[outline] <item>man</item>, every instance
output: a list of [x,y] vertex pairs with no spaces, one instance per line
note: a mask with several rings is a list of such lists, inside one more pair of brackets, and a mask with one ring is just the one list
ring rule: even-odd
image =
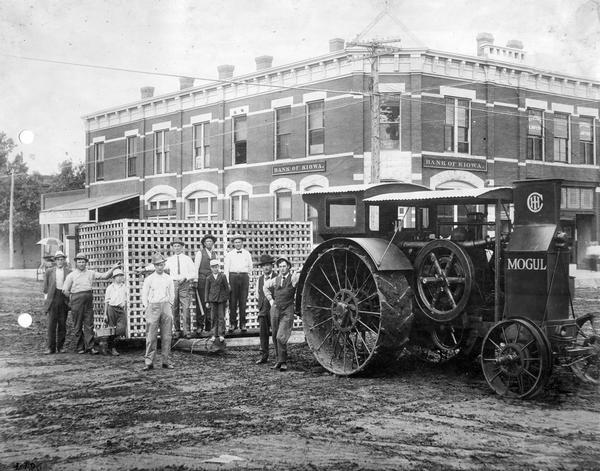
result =
[[115,328],[115,334],[108,339],[107,344],[109,354],[115,356],[120,356],[115,346],[115,339],[126,334],[127,324],[127,317],[128,291],[125,282],[125,276],[122,270],[118,269],[113,272],[113,282],[107,287],[105,292],[104,315],[104,321],[107,326]]
[[95,280],[102,280],[110,278],[114,270],[120,267],[120,263],[116,263],[109,271],[102,273],[92,270],[87,269],[88,258],[83,253],[78,253],[74,259],[76,266],[75,270],[68,274],[63,285],[63,291],[65,296],[70,299],[70,304],[73,317],[76,340],[77,340],[77,352],[81,354],[88,352],[92,354],[96,354],[100,353],[94,347],[94,330],[93,295],[92,288]]
[[[258,316],[259,327],[260,345],[261,357],[256,362],[256,364],[262,364],[268,362],[269,348],[270,312],[271,306],[263,291],[265,282],[277,276],[273,269],[273,265],[275,261],[271,255],[264,254],[260,256],[259,266],[262,270],[262,274],[258,279],[256,287],[256,292]],[[271,290],[271,295],[274,293]]]
[[238,316],[237,312],[239,306],[239,326],[242,333],[246,333],[246,306],[249,289],[249,277],[252,272],[253,265],[252,258],[249,252],[242,248],[244,237],[238,234],[233,236],[233,241],[234,249],[227,253],[224,263],[224,272],[228,280],[231,289],[230,302],[230,316],[229,321],[230,325],[228,333],[233,333],[238,327]]
[[225,326],[225,307],[229,297],[230,287],[224,274],[219,272],[219,261],[215,259],[210,261],[211,274],[207,279],[205,287],[205,298],[207,301],[206,308],[211,314],[211,319],[213,327],[211,334],[211,341],[215,341],[218,335],[220,342],[224,342]]
[[173,317],[171,308],[175,299],[175,288],[172,278],[165,273],[165,260],[161,254],[154,254],[152,261],[155,271],[144,280],[141,296],[142,305],[145,309],[146,321],[146,341],[145,364],[143,371],[153,370],[156,353],[158,328],[160,324],[161,340],[162,367],[172,369],[173,365],[169,361],[173,323]]
[[68,308],[67,299],[63,292],[64,281],[71,270],[66,265],[66,255],[60,250],[55,253],[54,258],[56,265],[47,269],[44,276],[43,291],[45,295],[44,312],[48,313],[48,328],[47,349],[45,354],[62,353],[66,334],[66,323],[68,312]]
[[213,235],[207,234],[201,240],[202,249],[196,253],[194,261],[198,279],[196,293],[197,291],[196,322],[197,335],[201,335],[202,330],[209,332],[211,329],[211,315],[203,309],[206,305],[205,292],[205,287],[207,278],[211,273],[210,262],[216,259],[216,252],[213,250],[216,239]]
[[174,284],[175,299],[173,305],[173,315],[176,332],[178,336],[182,333],[185,338],[191,338],[190,312],[191,292],[191,282],[196,278],[196,272],[194,264],[191,258],[183,253],[184,242],[178,239],[174,239],[170,244],[174,254],[166,260],[165,269],[172,279]]
[[277,360],[272,368],[282,371],[287,371],[287,344],[293,327],[294,313],[294,300],[296,288],[299,277],[298,273],[290,273],[291,265],[290,261],[284,257],[280,257],[277,261],[279,272],[278,276],[265,282],[263,292],[271,304],[271,322],[273,341],[275,349]]

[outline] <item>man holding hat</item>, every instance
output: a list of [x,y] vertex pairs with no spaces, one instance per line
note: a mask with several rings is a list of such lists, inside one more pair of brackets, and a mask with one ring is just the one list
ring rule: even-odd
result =
[[[263,291],[265,282],[276,277],[276,273],[272,270],[275,261],[273,257],[264,253],[260,258],[259,265],[262,271],[262,275],[258,279],[256,287],[256,294],[259,326],[260,344],[261,357],[256,362],[256,364],[262,364],[268,361],[269,350],[270,310],[271,306]],[[274,293],[271,290],[271,295]]]
[[299,273],[290,273],[291,267],[290,261],[286,258],[280,257],[277,261],[279,272],[278,276],[267,281],[264,286],[263,291],[265,295],[271,304],[271,321],[273,341],[277,358],[276,362],[272,368],[287,371],[287,343],[290,337],[293,326],[294,314],[294,303],[296,287],[299,279]]
[[66,255],[60,250],[55,253],[54,258],[56,265],[47,269],[45,273],[43,285],[43,292],[45,295],[44,312],[48,313],[48,328],[47,347],[46,354],[63,353],[63,347],[66,335],[66,321],[68,313],[68,303],[63,291],[64,282],[70,270],[66,265]]
[[253,264],[251,254],[246,250],[242,248],[244,238],[241,234],[237,234],[232,237],[234,248],[225,256],[224,267],[224,272],[228,279],[231,290],[229,310],[230,310],[229,331],[231,334],[238,326],[238,316],[237,312],[239,306],[239,326],[242,333],[246,332],[246,307],[249,290],[249,277],[252,272]]
[[67,275],[63,287],[64,296],[70,297],[71,310],[73,315],[75,334],[77,342],[77,352],[81,354],[88,352],[92,354],[96,354],[100,353],[94,347],[93,308],[93,295],[92,288],[95,280],[102,280],[110,278],[114,270],[120,267],[120,263],[116,263],[111,269],[104,273],[99,272],[87,269],[88,258],[82,253],[78,253],[74,259],[76,267],[72,272]]
[[196,273],[194,263],[191,258],[183,253],[184,242],[179,239],[174,239],[170,244],[174,254],[166,260],[165,270],[173,280],[175,296],[173,306],[173,316],[176,334],[183,333],[186,339],[191,337],[190,333],[191,329],[190,320],[191,281],[195,279]]
[[169,361],[173,323],[173,319],[171,307],[175,299],[174,284],[171,276],[165,273],[165,258],[157,253],[152,256],[152,261],[155,271],[145,279],[142,287],[141,300],[146,314],[146,341],[145,364],[143,371],[148,371],[154,369],[154,361],[156,354],[158,329],[160,325],[162,364],[163,368],[173,369],[173,365]]
[[112,274],[113,282],[105,290],[104,323],[110,327],[115,327],[115,334],[108,341],[108,350],[111,355],[118,356],[119,354],[115,348],[114,339],[126,334],[126,327],[127,323],[126,318],[128,294],[125,279],[124,272],[120,269],[115,269]]
[[196,330],[199,335],[204,330],[208,332],[211,330],[211,315],[204,310],[207,301],[205,297],[205,287],[207,278],[211,273],[211,261],[216,259],[216,254],[214,250],[214,246],[216,239],[212,234],[206,234],[201,240],[202,249],[196,253],[194,262],[198,280],[197,283]]

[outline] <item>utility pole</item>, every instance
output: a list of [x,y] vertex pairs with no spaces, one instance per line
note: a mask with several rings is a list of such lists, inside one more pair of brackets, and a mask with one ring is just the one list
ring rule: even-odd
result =
[[14,240],[13,238],[14,226],[14,169],[13,167],[11,170],[10,203],[9,201],[9,268],[14,270]]

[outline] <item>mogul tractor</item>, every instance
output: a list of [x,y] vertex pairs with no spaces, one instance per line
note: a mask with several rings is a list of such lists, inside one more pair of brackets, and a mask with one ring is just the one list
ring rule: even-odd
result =
[[568,367],[583,381],[598,383],[600,379],[599,336],[600,320],[596,312],[575,318],[572,302],[573,288],[569,272],[569,240],[560,228],[561,180],[528,180],[514,182],[513,186],[450,190],[431,190],[418,185],[395,182],[314,190],[303,194],[304,201],[318,210],[317,233],[323,241],[311,253],[304,264],[297,289],[296,307],[302,318],[306,341],[319,363],[333,374],[346,376],[364,373],[377,366],[403,358],[407,350],[429,361],[440,362],[462,357],[478,358],[487,383],[497,394],[528,399],[542,391],[555,367]]

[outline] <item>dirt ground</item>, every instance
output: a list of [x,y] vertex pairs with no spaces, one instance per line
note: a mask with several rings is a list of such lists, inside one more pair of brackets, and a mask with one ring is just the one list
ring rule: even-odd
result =
[[[40,282],[24,279],[0,279],[0,469],[100,470],[105,469],[291,469],[304,470],[323,469],[540,470],[600,469],[600,392],[595,388],[579,383],[570,372],[556,371],[545,393],[533,401],[504,400],[490,392],[476,365],[426,366],[409,357],[374,376],[348,379],[329,375],[318,364],[304,344],[291,346],[291,371],[275,372],[266,365],[255,365],[256,347],[230,351],[220,357],[174,352],[175,370],[156,369],[144,374],[141,344],[130,346],[119,358],[72,354],[72,332],[69,326],[69,354],[44,355],[46,317],[41,312]],[[575,306],[578,313],[600,310],[600,292],[592,289],[578,289]],[[17,314],[31,312],[35,321],[28,330],[17,326]]]

